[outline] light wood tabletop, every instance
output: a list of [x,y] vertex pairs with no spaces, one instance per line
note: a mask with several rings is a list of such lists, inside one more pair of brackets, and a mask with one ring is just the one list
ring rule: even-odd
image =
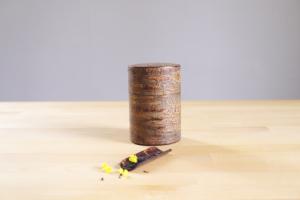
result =
[[[300,101],[193,101],[182,103],[182,139],[179,143],[159,147],[163,150],[172,148],[172,152],[133,171],[128,178],[119,179],[117,174],[104,174],[99,168],[103,161],[115,167],[124,158],[131,154],[144,149],[145,147],[132,144],[129,140],[129,125],[128,102],[38,102],[0,103],[0,200],[7,200],[16,199],[21,200],[46,200],[51,199],[62,200],[137,199],[245,199],[250,200],[261,199],[300,199]],[[150,173],[143,173],[144,169]]]

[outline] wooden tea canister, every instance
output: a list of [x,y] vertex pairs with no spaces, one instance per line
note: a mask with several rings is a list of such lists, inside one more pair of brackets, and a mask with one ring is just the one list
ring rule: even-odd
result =
[[144,64],[137,64],[128,66],[129,80],[129,93],[130,115],[130,125],[131,141],[136,144],[145,145],[162,145],[174,143],[180,140],[181,134],[181,84],[180,65],[178,64],[164,63],[148,63]]

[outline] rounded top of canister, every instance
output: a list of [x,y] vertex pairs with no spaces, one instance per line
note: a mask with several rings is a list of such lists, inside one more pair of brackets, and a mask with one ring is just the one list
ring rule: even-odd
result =
[[139,96],[148,95],[161,95],[176,94],[180,94],[180,86],[181,88],[180,79],[181,79],[180,72],[180,65],[171,63],[142,63],[140,64],[129,65],[128,71],[129,73],[129,93],[132,95],[141,95]]
[[152,68],[167,67],[180,67],[180,65],[178,65],[180,64],[170,63],[155,62],[151,63],[140,63],[127,66],[130,68],[128,69],[135,68]]

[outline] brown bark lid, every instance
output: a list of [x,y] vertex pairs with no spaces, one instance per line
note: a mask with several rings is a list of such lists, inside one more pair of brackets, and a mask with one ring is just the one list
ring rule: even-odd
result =
[[141,63],[130,65],[129,64],[129,69],[132,68],[148,68],[151,67],[149,68],[153,67],[151,68],[164,67],[180,67],[180,65],[179,64],[171,63],[161,63],[157,62],[159,63]]
[[164,63],[142,63],[140,64],[129,65],[129,93],[132,95],[157,95],[176,94],[180,93],[180,64]]

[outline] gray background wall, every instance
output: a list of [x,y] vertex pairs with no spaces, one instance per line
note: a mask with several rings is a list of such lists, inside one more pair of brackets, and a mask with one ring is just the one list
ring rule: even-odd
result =
[[183,67],[183,99],[287,99],[300,98],[300,0],[294,0],[182,0],[81,0],[0,0],[0,101],[19,100],[114,100],[127,99],[127,64],[154,61],[181,63]]

